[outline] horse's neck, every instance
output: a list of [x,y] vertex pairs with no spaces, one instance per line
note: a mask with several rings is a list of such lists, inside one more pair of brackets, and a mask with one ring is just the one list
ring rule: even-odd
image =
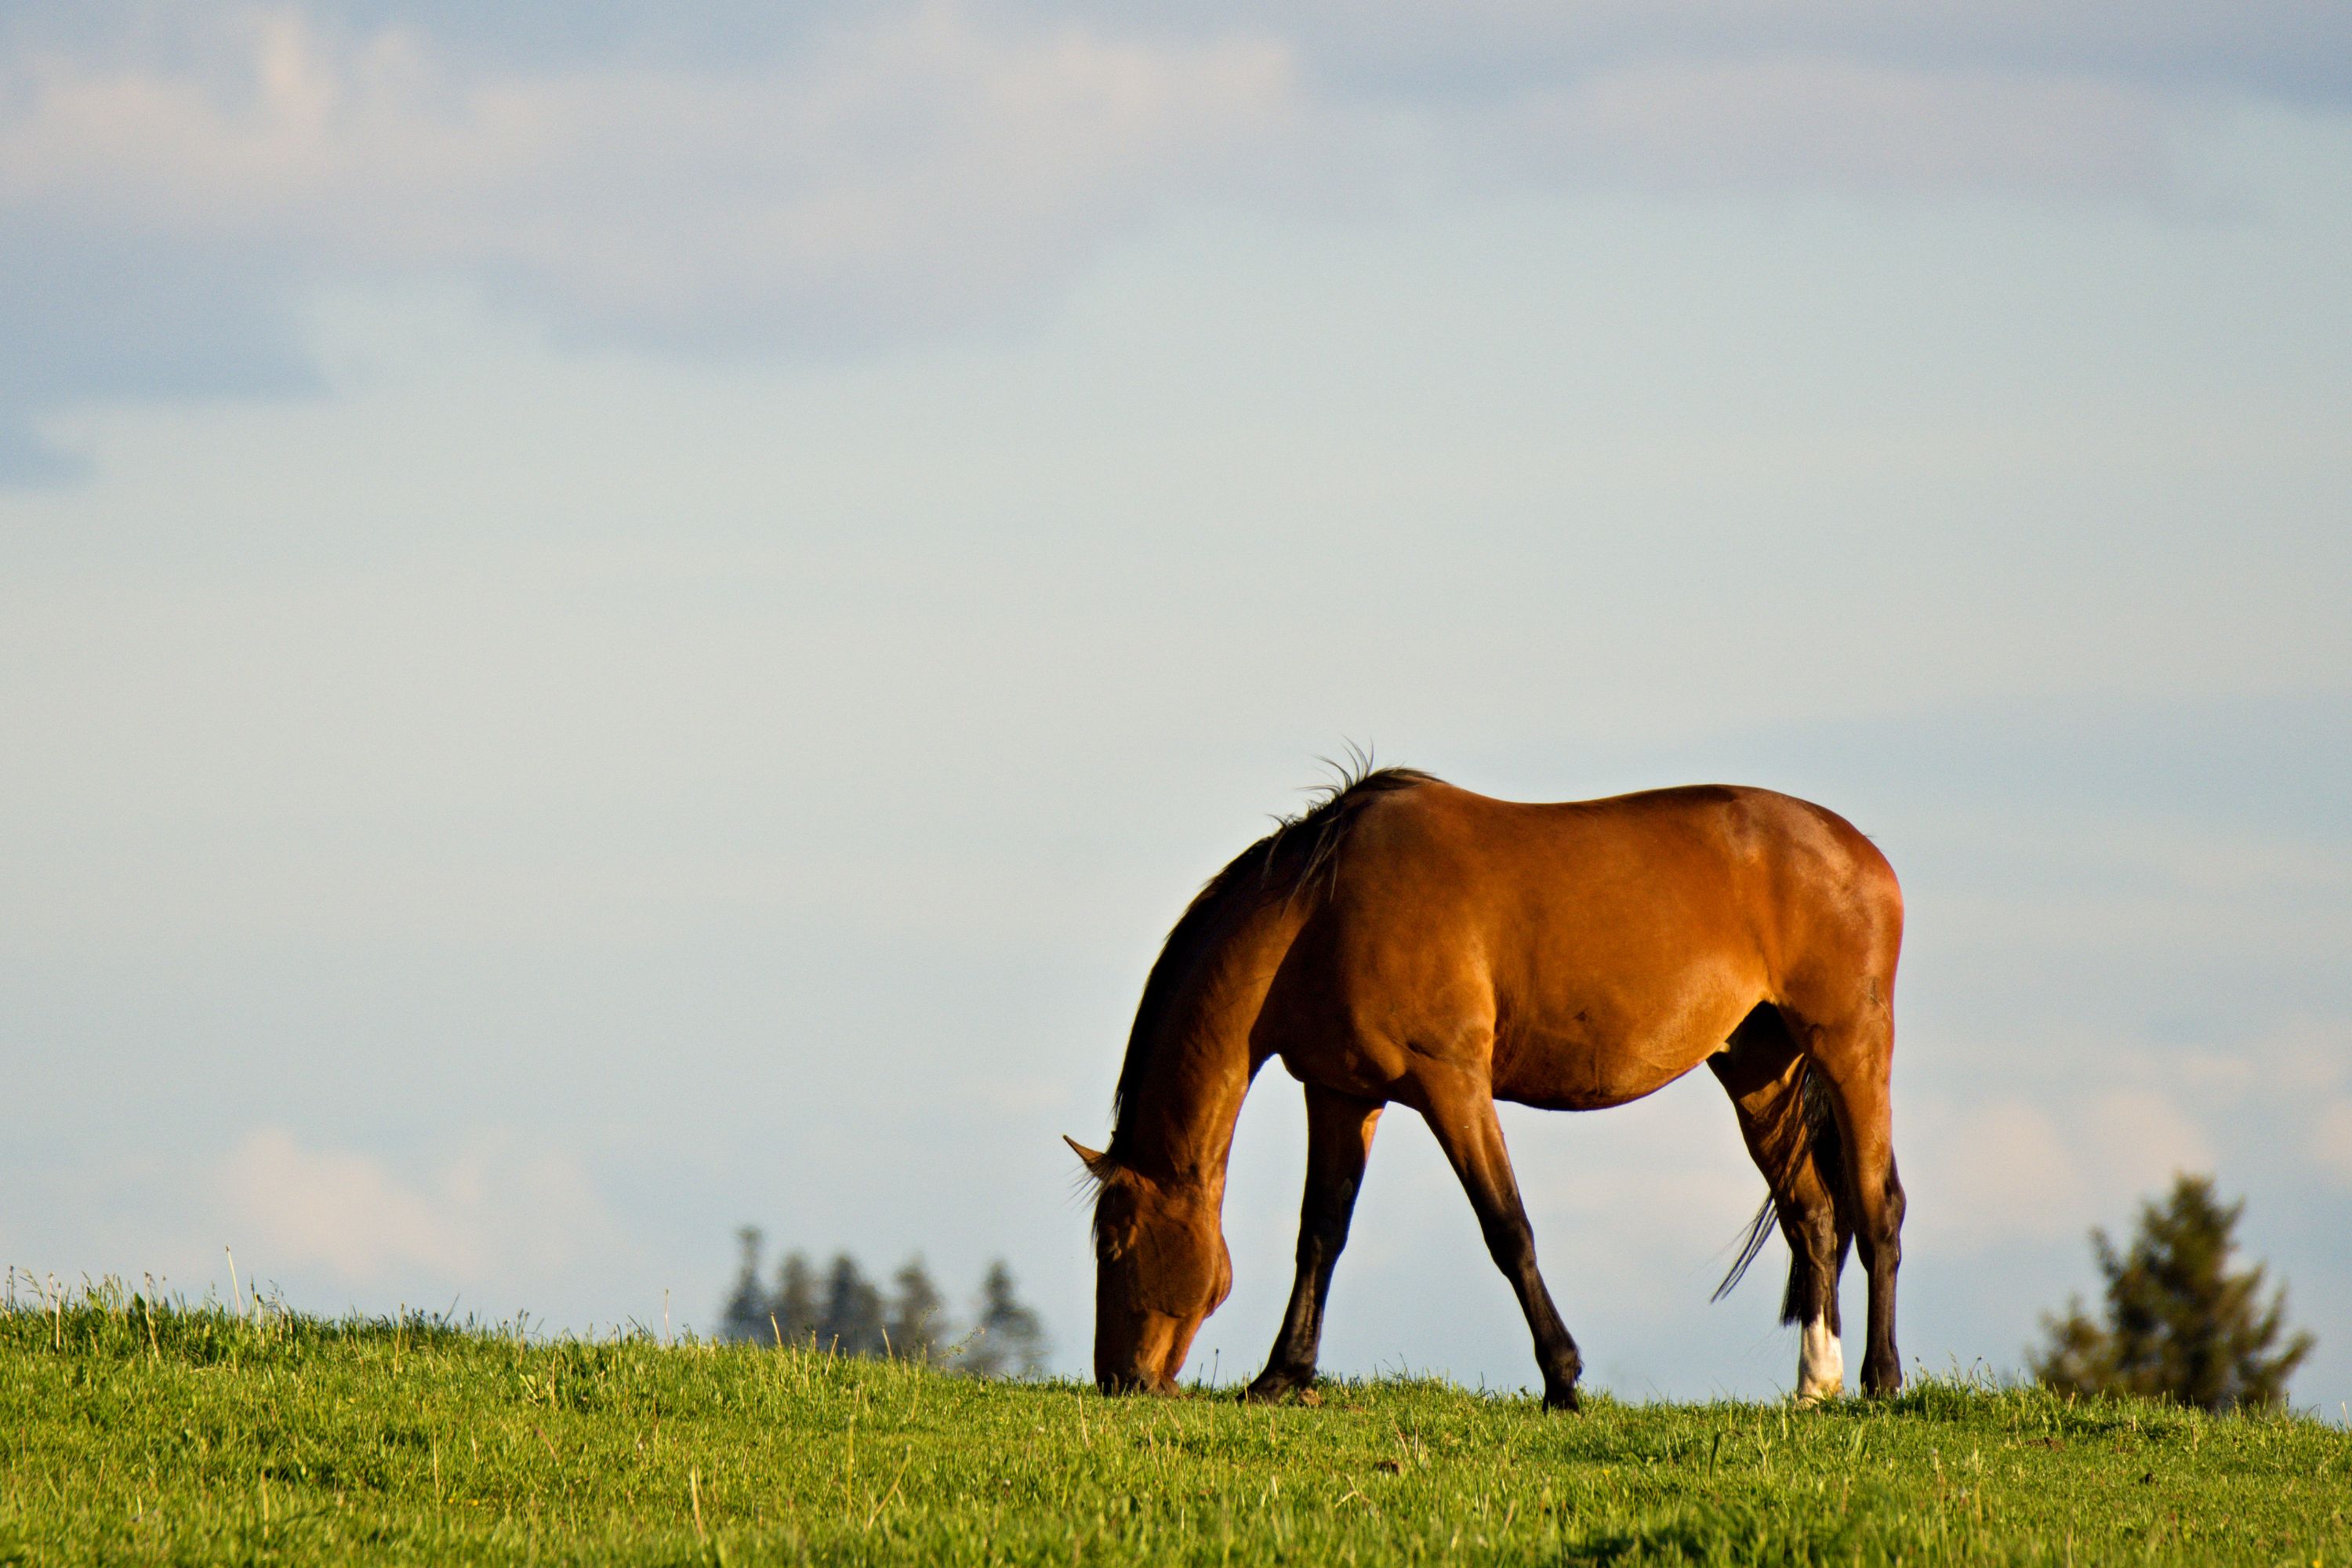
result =
[[1253,912],[1202,963],[1160,1018],[1153,1021],[1156,1038],[1150,1067],[1125,1109],[1114,1146],[1128,1163],[1155,1180],[1206,1187],[1212,1195],[1221,1195],[1234,1125],[1260,1059],[1254,1052],[1251,1035],[1276,970],[1301,922],[1296,912],[1278,903]]
[[1185,1037],[1180,1059],[1160,1063],[1147,1080],[1148,1095],[1130,1115],[1131,1127],[1119,1153],[1136,1171],[1170,1184],[1204,1187],[1213,1194],[1221,1193],[1234,1126],[1254,1072],[1245,1026],[1233,1030],[1219,1029]]

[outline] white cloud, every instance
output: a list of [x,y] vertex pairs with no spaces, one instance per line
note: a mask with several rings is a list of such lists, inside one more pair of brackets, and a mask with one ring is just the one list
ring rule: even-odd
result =
[[[2211,1119],[2225,1118],[2267,1130],[2263,1142],[2306,1163],[2324,1183],[2352,1180],[2352,1030],[2344,1020],[2302,1015],[2286,1019],[2260,1037],[2223,1048],[2166,1051],[2160,1062],[2142,1052],[2129,1068],[2136,1078],[2161,1070]],[[2087,1152],[2117,1179],[2137,1173],[2151,1189],[2175,1168],[2212,1170],[2218,1163],[2199,1125],[2184,1116],[2167,1096],[2142,1089],[2110,1093],[2080,1129]],[[2312,868],[2280,863],[2279,883],[2293,889],[2315,874]]]
[[575,65],[533,71],[480,68],[404,30],[338,39],[287,10],[219,23],[208,66],[134,64],[50,55],[22,64],[0,100],[0,203],[94,235],[291,247],[315,268],[463,268],[509,277],[573,316],[635,331],[830,339],[961,316],[1019,296],[1069,267],[1101,235],[1264,140],[1288,113],[1295,90],[1286,50],[1264,37],[1155,44],[1123,41],[1077,26],[989,34],[952,5],[929,5],[832,31],[803,57],[745,70]]
[[1502,137],[1523,165],[1565,174],[1709,186],[1793,183],[1900,190],[1993,185],[2056,189],[2156,189],[2168,179],[2169,110],[2163,97],[2145,89],[2096,79],[1930,72],[1847,58],[1791,57],[1757,59],[1647,60],[1592,74],[1562,89],[1534,92],[1507,116]]
[[2104,1205],[2127,1194],[2146,1194],[2166,1186],[2177,1173],[2209,1173],[2215,1167],[2215,1149],[2200,1124],[2165,1095],[2148,1089],[2112,1090],[2095,1099],[2081,1115],[2075,1128],[2086,1186]]
[[1910,1226],[1931,1246],[1965,1254],[1995,1249],[2024,1238],[2045,1239],[2081,1233],[2132,1200],[2164,1187],[2176,1172],[2205,1172],[2214,1168],[2214,1149],[2201,1126],[2162,1094],[2139,1088],[2102,1092],[2068,1110],[2053,1110],[2052,1099],[2003,1095],[1960,1104],[1922,1096],[1905,1104],[1898,1150],[1911,1197]]
[[2080,1229],[2082,1205],[2081,1173],[2054,1121],[2039,1104],[2011,1095],[1962,1106],[1918,1099],[1902,1106],[1896,1149],[1910,1198],[1906,1231],[1923,1245],[1951,1251],[1973,1252],[2021,1237],[2046,1238]]
[[583,1171],[566,1156],[520,1152],[496,1140],[479,1141],[422,1180],[408,1180],[379,1159],[351,1150],[307,1145],[284,1128],[255,1131],[218,1164],[215,1182],[252,1270],[320,1270],[352,1288],[502,1279],[517,1268],[543,1275],[610,1243],[614,1225]]
[[2352,1185],[2352,1097],[2340,1097],[2320,1108],[2314,1120],[2309,1150],[2313,1162],[2347,1184]]
[[[41,466],[24,419],[78,396],[299,380],[265,348],[294,298],[319,282],[453,274],[493,288],[569,331],[731,353],[843,349],[1018,317],[1075,278],[1105,244],[1190,201],[1361,202],[1419,185],[1825,185],[1867,190],[2157,190],[2169,179],[2171,133],[2189,100],[2098,50],[1893,49],[1855,19],[1700,17],[1705,26],[1556,30],[1537,16],[1493,14],[1477,24],[1481,65],[1458,82],[1354,58],[1351,32],[1314,15],[1233,16],[1184,26],[1069,20],[954,0],[842,11],[766,49],[541,54],[493,47],[457,21],[358,28],[314,7],[159,9],[143,30],[95,28],[72,39],[0,32],[0,332],[36,345],[26,363],[0,367],[0,435],[20,473]],[[1391,50],[1444,51],[1422,24],[1387,17]],[[1502,69],[1515,37],[1543,68]],[[159,291],[155,279],[187,273],[204,286]]]
[[1908,69],[1995,69],[2030,60],[2048,68],[2173,86],[2308,97],[2340,95],[2352,80],[2352,20],[2342,9],[2298,0],[2154,0],[2133,6],[2053,6],[2027,0],[1982,0],[1976,4],[1887,4],[1861,0],[1591,0],[1571,6],[1538,0],[1468,0],[1441,8],[1408,0],[1190,0],[1149,7],[1180,25],[1216,25],[1242,16],[1295,37],[1322,73],[1398,90],[1460,91],[1563,76],[1599,63],[1672,55],[1739,57],[1826,52]]

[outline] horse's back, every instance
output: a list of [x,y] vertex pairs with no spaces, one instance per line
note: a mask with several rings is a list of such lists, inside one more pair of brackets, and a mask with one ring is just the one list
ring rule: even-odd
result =
[[1463,899],[1507,910],[1531,898],[1547,905],[1564,898],[1623,915],[1634,904],[1662,905],[1682,913],[1741,905],[1746,919],[1820,916],[1843,909],[1873,921],[1900,913],[1900,895],[1891,868],[1872,842],[1838,814],[1807,801],[1767,789],[1725,784],[1686,785],[1576,802],[1523,803],[1498,800],[1435,781],[1372,802],[1350,833],[1340,868],[1369,888],[1411,887],[1417,897]]

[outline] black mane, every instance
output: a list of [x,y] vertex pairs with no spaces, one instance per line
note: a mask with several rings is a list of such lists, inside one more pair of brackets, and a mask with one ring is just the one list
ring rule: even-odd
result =
[[1155,1027],[1205,955],[1235,920],[1276,899],[1288,900],[1311,889],[1332,870],[1350,827],[1363,806],[1377,796],[1440,781],[1422,771],[1400,767],[1371,768],[1370,756],[1357,753],[1302,811],[1278,820],[1275,829],[1243,851],[1205,884],[1173,927],[1149,975],[1131,1030],[1113,1102],[1113,1154],[1120,1152],[1119,1129],[1163,1035]]

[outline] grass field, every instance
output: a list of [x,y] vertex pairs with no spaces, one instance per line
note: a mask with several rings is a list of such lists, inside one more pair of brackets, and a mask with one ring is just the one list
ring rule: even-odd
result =
[[633,1339],[549,1342],[416,1320],[348,1323],[148,1304],[106,1295],[0,1314],[0,1400],[6,1446],[0,1562],[230,1562],[1055,1563],[1490,1562],[1794,1563],[1948,1562],[2352,1563],[2352,1434],[2304,1418],[2215,1418],[2148,1405],[2067,1405],[2038,1392],[1926,1383],[1889,1404],[1633,1405],[1596,1397],[1581,1416],[1547,1416],[1532,1401],[1412,1381],[1326,1384],[1316,1405],[1244,1407],[1224,1395],[1110,1401],[1073,1384],[990,1385],[900,1363]]

